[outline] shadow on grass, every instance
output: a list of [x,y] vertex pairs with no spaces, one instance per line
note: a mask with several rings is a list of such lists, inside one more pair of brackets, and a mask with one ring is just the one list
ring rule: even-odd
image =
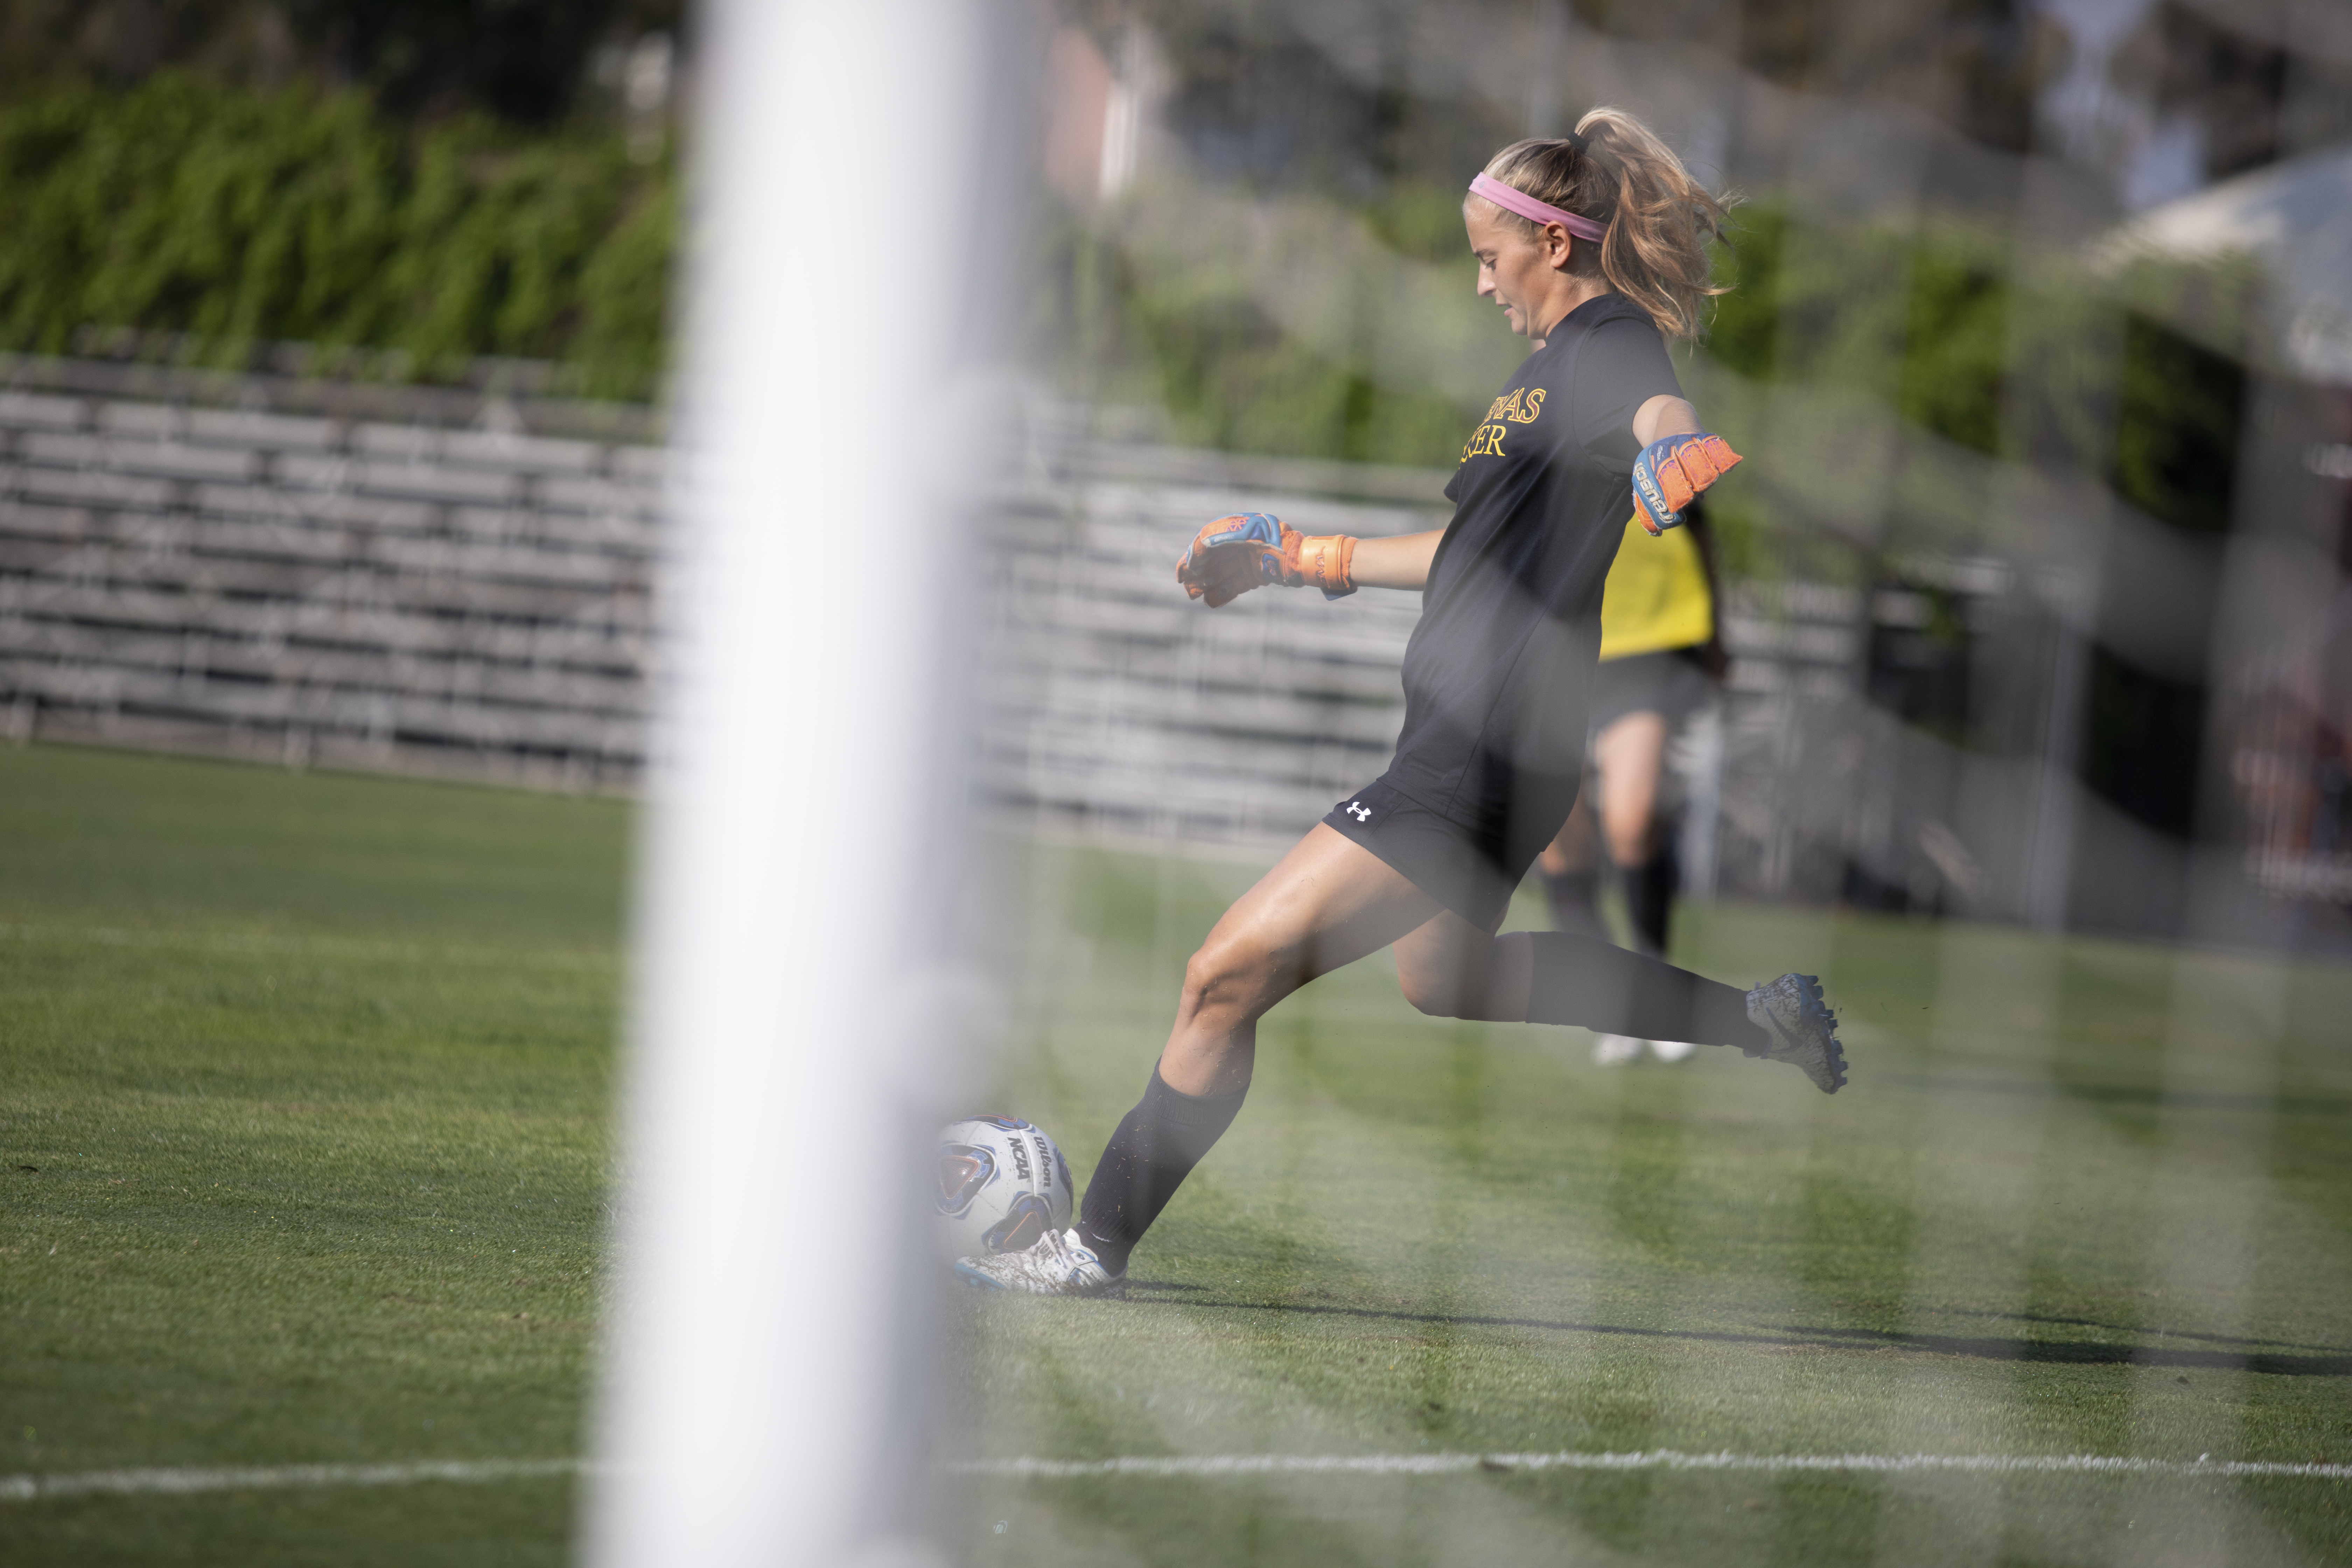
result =
[[[2147,1331],[2121,1325],[2091,1319],[2048,1314],[1954,1308],[1937,1309],[1942,1315],[1980,1318],[2096,1329],[2116,1334],[2135,1334]],[[2159,1338],[2189,1340],[2216,1344],[2249,1346],[2266,1344],[2290,1350],[2312,1351],[2352,1357],[2352,1351],[2341,1346],[2312,1344],[2294,1342],[2249,1340],[2243,1337],[2201,1333],[2189,1331],[2167,1329],[2159,1331]]]
[[2352,1354],[2303,1354],[2005,1338],[1977,1338],[1895,1331],[1785,1325],[1771,1332],[1659,1328],[1304,1303],[1162,1298],[1154,1303],[1152,1293],[1206,1292],[1209,1288],[1136,1279],[1128,1285],[1130,1304],[1179,1306],[1186,1310],[1230,1310],[1402,1322],[1449,1328],[1486,1327],[1762,1346],[1779,1349],[1885,1349],[1993,1361],[2086,1365],[2132,1365],[2188,1370],[2243,1371],[2283,1376],[2352,1377]]

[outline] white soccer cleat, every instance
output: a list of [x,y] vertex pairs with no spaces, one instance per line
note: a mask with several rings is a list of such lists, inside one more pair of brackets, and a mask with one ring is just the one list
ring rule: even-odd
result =
[[1770,1037],[1771,1044],[1764,1048],[1742,1047],[1745,1055],[1791,1063],[1801,1068],[1822,1092],[1832,1094],[1846,1083],[1845,1062],[1835,1032],[1835,1016],[1823,1001],[1817,976],[1790,973],[1750,990],[1746,1000],[1748,1017]]
[[954,1267],[960,1279],[976,1288],[1044,1295],[1099,1296],[1118,1291],[1124,1284],[1123,1276],[1110,1273],[1094,1252],[1081,1242],[1076,1229],[1046,1232],[1037,1242],[1020,1251],[959,1258]]
[[1630,1065],[1639,1058],[1643,1042],[1639,1038],[1623,1035],[1604,1033],[1596,1035],[1591,1059],[1596,1066],[1619,1067]]
[[1647,1043],[1651,1051],[1659,1061],[1670,1064],[1678,1063],[1689,1058],[1699,1048],[1694,1042],[1662,1040],[1652,1040]]

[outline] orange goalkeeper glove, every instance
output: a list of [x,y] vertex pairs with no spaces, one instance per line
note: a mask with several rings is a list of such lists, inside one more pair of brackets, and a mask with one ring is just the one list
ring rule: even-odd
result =
[[1703,432],[1666,437],[1647,446],[1636,459],[1633,475],[1633,489],[1643,525],[1654,537],[1683,522],[1682,511],[1728,469],[1742,460],[1721,437]]
[[1355,592],[1349,574],[1356,538],[1345,535],[1305,536],[1267,513],[1248,513],[1222,518],[1202,527],[1178,563],[1176,577],[1192,598],[1204,598],[1211,608],[1221,607],[1249,589],[1270,584],[1295,587],[1311,584],[1320,588],[1328,600]]

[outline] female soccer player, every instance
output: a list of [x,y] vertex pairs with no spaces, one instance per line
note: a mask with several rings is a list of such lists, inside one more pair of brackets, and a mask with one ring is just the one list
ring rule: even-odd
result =
[[1709,288],[1706,247],[1723,213],[1662,142],[1629,114],[1591,110],[1569,138],[1515,142],[1474,181],[1463,212],[1482,297],[1495,300],[1515,333],[1539,341],[1470,438],[1446,492],[1457,510],[1444,531],[1387,539],[1308,538],[1261,513],[1206,526],[1179,563],[1178,579],[1213,609],[1260,584],[1314,584],[1334,597],[1368,586],[1424,591],[1424,609],[1402,664],[1407,712],[1388,772],[1335,808],[1223,916],[1187,966],[1176,1022],[1140,1101],[1118,1126],[1085,1193],[1077,1225],[1021,1252],[961,1260],[958,1270],[971,1284],[1045,1294],[1095,1295],[1119,1288],[1131,1249],[1240,1110],[1252,1073],[1256,1020],[1309,980],[1392,944],[1404,995],[1425,1014],[1451,1018],[1571,1025],[1632,1036],[1717,1044],[1797,1065],[1826,1093],[1843,1084],[1843,1058],[1815,979],[1791,973],[1746,994],[1609,943],[1557,932],[1495,934],[1517,882],[1567,817],[1580,784],[1603,584],[1634,504],[1658,531],[1738,458],[1682,398],[1662,340],[1696,334]]

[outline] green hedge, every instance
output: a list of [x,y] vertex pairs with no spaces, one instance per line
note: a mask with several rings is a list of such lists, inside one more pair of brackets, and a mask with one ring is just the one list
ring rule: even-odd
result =
[[362,94],[301,88],[261,95],[166,72],[125,93],[68,87],[0,109],[0,348],[61,353],[84,324],[191,333],[201,361],[234,363],[256,343],[275,340],[404,351],[420,379],[454,378],[475,355],[565,361],[590,395],[645,399],[656,392],[664,363],[664,328],[677,220],[671,168],[633,165],[616,136],[587,133],[530,138],[477,117],[412,128],[382,117]]
[[[1982,454],[2100,474],[2137,508],[2186,527],[2213,529],[2225,515],[2242,394],[2236,365],[2158,323],[2196,317],[2209,341],[2229,344],[2242,336],[2254,279],[2243,264],[2095,267],[2076,252],[2031,250],[2006,225],[1945,217],[1832,226],[1797,225],[1775,204],[1739,208],[1717,268],[1733,289],[1719,299],[1702,352],[1754,383],[1839,387],[1872,396],[1916,426]],[[1451,468],[1484,400],[1462,405],[1433,391],[1380,384],[1286,333],[1259,308],[1240,268],[1140,266],[1118,240],[1072,219],[1048,231],[1039,264],[1033,334],[1059,381],[1080,395],[1164,410],[1176,439],[1202,447]],[[1356,210],[1366,227],[1399,253],[1471,274],[1456,191],[1399,183]],[[1734,504],[1720,509],[1727,535],[1743,533]],[[1336,271],[1328,288],[1353,286]]]
[[[257,94],[166,72],[125,93],[68,86],[0,108],[0,348],[59,353],[82,325],[188,333],[200,361],[228,363],[271,340],[401,352],[419,379],[455,379],[483,354],[559,361],[587,394],[642,400],[659,391],[680,210],[672,166],[632,164],[617,135],[583,131],[530,135],[478,117],[414,126],[383,117],[362,94],[303,88]],[[2165,299],[2192,288],[2238,300],[2243,287],[2202,276],[2095,279],[2075,263],[2044,261],[2020,272],[2011,236],[1948,223],[1799,231],[1770,207],[1743,210],[1724,268],[1739,286],[1721,301],[1707,352],[1755,380],[1835,383],[1877,393],[1919,426],[1988,454],[2063,458],[2108,475],[2137,505],[2191,526],[2211,526],[2214,457],[2224,477],[2238,405],[2231,368],[2156,331],[2134,328],[2119,368],[2115,338],[2123,297]],[[1256,307],[1241,275],[1138,268],[1109,236],[1068,220],[1046,226],[1034,271],[1031,348],[1072,393],[1166,410],[1177,438],[1200,447],[1449,467],[1477,410],[1428,391],[1384,386],[1291,339]],[[1366,226],[1399,252],[1469,269],[1454,190],[1402,182],[1360,210]],[[2192,435],[2198,463],[2168,458]]]
[[1382,386],[1356,366],[1327,357],[1286,333],[1231,276],[1195,276],[1174,287],[1150,285],[1115,242],[1072,225],[1055,236],[1035,275],[1041,297],[1034,342],[1066,388],[1108,404],[1130,404],[1165,412],[1170,436],[1181,445],[1250,453],[1438,467],[1454,464],[1476,412],[1439,394]]

